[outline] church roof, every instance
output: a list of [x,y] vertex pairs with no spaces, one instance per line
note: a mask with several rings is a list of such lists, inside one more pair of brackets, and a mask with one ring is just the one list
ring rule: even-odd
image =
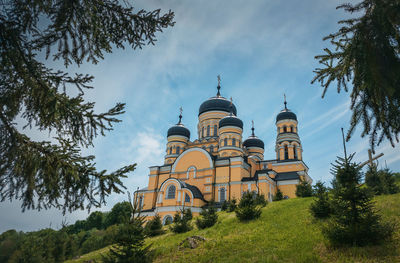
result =
[[225,98],[221,96],[214,96],[216,97],[212,97],[205,101],[200,105],[199,111],[199,115],[206,112],[211,111],[224,111],[230,113],[232,107],[232,113],[237,116],[237,111],[235,106],[233,103],[231,108],[231,102]]
[[276,181],[293,180],[298,179],[300,178],[297,172],[284,172],[282,173],[277,173],[277,174],[274,179]]
[[239,128],[243,129],[243,123],[238,117],[231,115],[233,116],[227,116],[223,118],[219,121],[219,128],[226,126],[230,126],[241,127]]
[[279,114],[278,114],[276,118],[276,122],[281,121],[279,120],[289,119],[296,120],[297,122],[297,118],[296,114],[291,111],[287,109],[282,110]]
[[179,180],[180,183],[183,188],[187,188],[188,189],[193,193],[193,197],[196,199],[200,199],[205,200],[203,195],[199,189],[195,186],[188,184]]

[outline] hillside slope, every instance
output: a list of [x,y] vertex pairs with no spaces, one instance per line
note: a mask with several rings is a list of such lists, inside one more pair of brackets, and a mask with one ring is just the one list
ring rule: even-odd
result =
[[[372,246],[360,248],[334,249],[328,248],[319,228],[321,222],[313,220],[307,209],[312,201],[312,198],[294,199],[270,203],[264,209],[260,219],[246,223],[242,223],[237,220],[234,213],[219,212],[219,219],[217,224],[211,228],[203,230],[193,230],[187,233],[179,234],[168,233],[159,237],[148,239],[148,243],[152,245],[155,255],[155,262],[400,262],[400,194],[376,197],[376,206],[381,212],[385,220],[389,220],[397,224],[397,228],[393,241],[379,246]],[[178,249],[178,245],[182,240],[191,235],[201,235],[208,240],[195,249]],[[68,262],[85,262],[85,260],[97,258],[108,249],[103,249],[83,256],[78,260]]]

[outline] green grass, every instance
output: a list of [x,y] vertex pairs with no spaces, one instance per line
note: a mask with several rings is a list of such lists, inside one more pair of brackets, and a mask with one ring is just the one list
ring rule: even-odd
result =
[[[320,227],[321,222],[313,219],[308,211],[312,198],[294,199],[270,203],[263,210],[261,218],[247,223],[242,223],[237,220],[234,213],[220,212],[218,223],[211,228],[202,230],[195,230],[182,234],[174,234],[169,232],[161,236],[146,240],[151,245],[155,256],[155,262],[400,262],[400,194],[386,196],[380,196],[376,198],[376,205],[385,220],[390,220],[398,225],[392,241],[376,246],[371,246],[359,248],[349,248],[331,249],[321,234]],[[202,235],[208,240],[195,249],[178,249],[178,245],[182,240],[191,235]],[[100,254],[105,252],[107,248],[84,255],[78,260],[68,262],[83,262],[89,259],[101,259]]]

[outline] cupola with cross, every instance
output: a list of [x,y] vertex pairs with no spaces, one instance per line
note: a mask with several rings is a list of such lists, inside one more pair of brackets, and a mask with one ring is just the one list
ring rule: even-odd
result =
[[179,154],[183,152],[186,148],[190,139],[190,132],[182,123],[182,108],[181,106],[180,111],[179,120],[177,124],[169,128],[167,134],[167,146],[165,158],[165,164],[173,163],[175,159],[179,156]]

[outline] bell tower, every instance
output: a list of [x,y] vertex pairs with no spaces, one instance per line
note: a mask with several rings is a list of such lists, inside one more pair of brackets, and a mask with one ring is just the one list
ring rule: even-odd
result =
[[275,151],[276,151],[276,159],[280,161],[293,160],[302,160],[302,148],[300,139],[298,133],[298,123],[296,114],[287,108],[286,96],[284,96],[284,109],[277,115],[276,119],[277,135]]

